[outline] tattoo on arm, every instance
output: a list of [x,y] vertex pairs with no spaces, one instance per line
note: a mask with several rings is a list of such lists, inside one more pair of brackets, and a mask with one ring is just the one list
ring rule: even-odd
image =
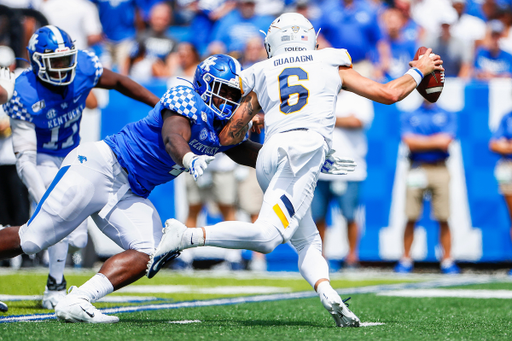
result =
[[[247,134],[248,126],[244,122],[249,116],[249,122],[256,113],[251,102],[253,98],[254,94],[250,94],[243,98],[241,104],[243,110],[240,119],[234,120],[229,123],[229,134],[234,138],[240,138],[240,136],[245,136],[246,132]],[[245,104],[247,105],[242,105]]]

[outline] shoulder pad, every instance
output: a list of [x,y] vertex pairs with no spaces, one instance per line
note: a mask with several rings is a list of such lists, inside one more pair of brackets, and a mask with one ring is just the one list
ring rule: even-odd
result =
[[78,58],[79,58],[78,62],[77,67],[80,71],[82,73],[88,76],[94,75],[94,79],[93,82],[95,86],[97,84],[103,72],[103,67],[97,56],[94,52],[86,50],[78,50]]
[[163,106],[168,109],[186,117],[196,122],[197,121],[197,117],[196,113],[202,109],[198,106],[204,104],[204,102],[196,92],[192,88],[185,86],[181,86],[174,87],[168,90],[160,100]]

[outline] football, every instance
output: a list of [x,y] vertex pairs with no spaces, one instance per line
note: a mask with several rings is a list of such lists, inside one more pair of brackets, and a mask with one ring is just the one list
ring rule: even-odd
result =
[[[417,91],[428,101],[432,103],[436,102],[440,96],[444,86],[445,77],[444,76],[444,71],[435,71],[431,73],[426,75],[417,87]],[[427,50],[427,48],[422,46],[417,51],[414,57],[414,60],[417,60],[423,56]]]

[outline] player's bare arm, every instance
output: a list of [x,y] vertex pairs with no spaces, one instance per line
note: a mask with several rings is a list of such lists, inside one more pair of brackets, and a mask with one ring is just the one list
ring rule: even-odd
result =
[[106,89],[114,89],[126,96],[146,104],[153,108],[158,102],[159,98],[142,86],[128,77],[118,74],[108,69],[103,69],[103,72],[96,86],[96,87]]
[[167,152],[178,165],[183,166],[183,156],[191,151],[188,141],[190,140],[191,134],[190,121],[184,116],[177,114],[170,110],[164,109],[162,112],[162,117],[164,121],[162,128],[162,137]]
[[[384,84],[376,82],[361,75],[349,67],[339,67],[339,74],[342,81],[342,88],[377,102],[385,104],[392,104],[403,99],[411,93],[416,88],[417,84],[411,75],[406,74],[394,80]],[[419,69],[423,75],[429,74],[435,70],[443,71],[442,61],[439,55],[431,54],[432,50],[429,48],[425,54],[429,58],[422,58],[416,61],[410,61],[411,66]]]
[[242,99],[241,103],[227,124],[223,129],[219,135],[220,143],[225,146],[228,145],[232,145],[240,143],[243,139],[249,128],[248,124],[261,109],[256,94],[251,92]]
[[251,140],[247,140],[239,145],[234,147],[229,150],[224,152],[227,155],[234,161],[239,164],[251,167],[256,168],[256,162],[259,151],[262,146],[260,143],[255,142]]

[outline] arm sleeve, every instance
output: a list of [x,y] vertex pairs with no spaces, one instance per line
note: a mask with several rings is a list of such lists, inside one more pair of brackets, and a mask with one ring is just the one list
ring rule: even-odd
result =
[[241,71],[240,76],[240,86],[242,94],[242,96],[244,96],[251,92],[253,89],[254,91],[255,83],[255,68],[254,66],[247,69]]
[[13,135],[13,146],[16,157],[16,166],[18,174],[22,181],[26,185],[31,196],[38,204],[46,190],[44,182],[36,168],[37,162],[37,139],[35,131],[35,125],[29,122],[13,119],[11,119],[11,124]]

